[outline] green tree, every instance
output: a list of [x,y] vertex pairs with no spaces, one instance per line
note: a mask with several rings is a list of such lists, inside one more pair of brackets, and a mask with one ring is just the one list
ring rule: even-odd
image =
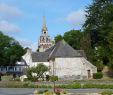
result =
[[57,35],[55,38],[55,43],[59,42],[59,41],[63,40],[63,36],[61,35]]
[[[44,80],[45,76],[44,78],[44,73],[48,71],[49,70],[47,66],[41,63],[39,64],[35,67],[29,68],[27,71],[27,76],[29,80],[33,80],[35,77],[35,80],[41,79]],[[33,73],[37,75],[33,76]]]
[[33,78],[32,73],[33,73],[35,69],[36,68],[32,67],[25,70],[27,70],[26,76],[27,75],[28,80],[34,81],[34,76]]
[[81,43],[82,32],[79,30],[71,30],[69,31],[64,33],[64,37],[63,37],[65,41],[69,44],[75,49],[80,49],[81,48],[81,44],[80,41]]
[[[85,23],[83,27],[84,27],[84,33],[85,35],[83,37],[83,42],[88,39],[89,39],[89,42],[85,43],[87,45],[83,45],[86,47],[83,47],[87,55],[88,56],[90,56],[89,59],[90,60],[94,63],[95,63],[95,57],[96,59],[96,64],[99,63],[97,64],[102,64],[106,65],[109,64],[109,56],[110,58],[109,54],[110,54],[109,48],[108,45],[109,47],[108,38],[107,40],[109,33],[112,29],[110,25],[113,20],[113,14],[112,16],[113,10],[113,5],[112,0],[93,0],[93,3],[87,7],[86,11],[87,15],[86,13],[86,19]],[[88,52],[89,51],[91,52]]]
[[108,41],[108,47],[109,53],[109,57],[110,65],[111,63],[113,68],[113,21],[111,24],[112,29],[108,35],[107,39]]
[[38,79],[41,78],[44,80],[44,73],[48,71],[49,70],[47,66],[41,63],[37,65],[35,71],[37,75]]
[[6,35],[4,35],[1,31],[0,34],[0,66],[15,65],[16,62],[19,61],[20,61],[21,57],[25,52],[25,50],[23,48],[17,41],[10,37]]

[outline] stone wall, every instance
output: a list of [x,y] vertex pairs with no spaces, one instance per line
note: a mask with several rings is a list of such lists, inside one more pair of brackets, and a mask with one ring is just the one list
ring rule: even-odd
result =
[[[75,57],[77,58],[73,57],[75,58],[55,58],[55,61],[53,61],[51,60],[50,64],[51,70],[51,74],[53,74],[53,66],[54,68],[54,75],[56,75],[61,79],[67,79],[65,80],[72,79],[81,79],[88,78],[88,70],[90,70],[91,77],[96,71],[95,67],[96,69],[96,67],[92,65],[93,64],[87,62],[85,59],[83,61],[82,57]],[[54,63],[54,67],[53,65]]]

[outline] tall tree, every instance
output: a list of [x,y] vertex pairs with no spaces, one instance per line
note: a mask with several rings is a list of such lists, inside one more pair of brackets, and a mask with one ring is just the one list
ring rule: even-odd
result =
[[63,40],[63,39],[75,49],[81,49],[81,45],[82,47],[81,42],[82,40],[81,39],[83,35],[83,33],[79,30],[71,30],[67,32],[65,32],[63,36],[59,35],[58,34],[55,38],[55,42],[57,43],[59,41]]
[[63,40],[63,36],[61,35],[57,35],[55,38],[55,43],[59,42],[59,41]]
[[112,29],[109,33],[107,38],[108,42],[108,48],[109,56],[109,60],[112,65],[113,68],[113,21],[111,24]]
[[[113,20],[113,14],[112,16],[113,10],[113,4],[112,0],[93,0],[93,3],[91,5],[87,7],[86,11],[87,15],[86,13],[86,19],[85,23],[83,27],[84,27],[84,31],[86,35],[84,37],[86,41],[87,35],[88,35],[90,41],[89,43],[85,43],[88,44],[85,46],[88,46],[90,45],[90,48],[91,46],[90,50],[93,50],[94,55],[93,56],[91,55],[92,56],[90,60],[94,61],[95,58],[95,56],[97,61],[100,60],[99,63],[101,62],[106,65],[108,62],[109,64],[109,49],[108,45],[109,47],[108,39],[107,39],[109,34],[112,29],[110,25],[110,24]],[[90,52],[89,54],[86,50],[88,56],[90,56]],[[99,57],[96,57],[97,56]]]
[[81,48],[81,44],[80,41],[81,43],[82,32],[79,30],[71,30],[69,31],[64,33],[64,37],[63,37],[65,41],[69,44],[75,49],[80,49]]
[[0,66],[15,65],[16,61],[18,61],[22,58],[21,57],[25,52],[25,50],[23,48],[17,41],[10,37],[6,35],[4,35],[1,31],[0,34]]

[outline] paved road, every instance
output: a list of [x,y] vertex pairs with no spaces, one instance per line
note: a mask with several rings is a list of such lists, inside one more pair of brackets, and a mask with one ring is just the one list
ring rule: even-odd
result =
[[[33,91],[34,92],[36,88],[0,88],[0,95],[33,95]],[[85,93],[98,93],[106,90],[103,89],[68,89],[65,91],[72,93],[82,93],[81,95],[83,95],[84,92]],[[113,91],[113,89],[110,90]]]
[[33,93],[35,89],[21,88],[0,88],[0,95],[33,95]]

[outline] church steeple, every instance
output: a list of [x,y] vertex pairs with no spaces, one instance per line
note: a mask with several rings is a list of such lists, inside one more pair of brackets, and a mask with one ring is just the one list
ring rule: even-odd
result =
[[46,20],[45,16],[43,16],[43,20],[42,29],[42,35],[46,35],[47,37],[48,33],[47,30],[48,32],[46,24]]
[[38,47],[39,52],[43,52],[50,48],[52,45],[53,47],[52,41],[49,35],[48,34],[48,29],[47,29],[45,16],[43,16],[42,29],[41,31],[42,33],[39,40]]

